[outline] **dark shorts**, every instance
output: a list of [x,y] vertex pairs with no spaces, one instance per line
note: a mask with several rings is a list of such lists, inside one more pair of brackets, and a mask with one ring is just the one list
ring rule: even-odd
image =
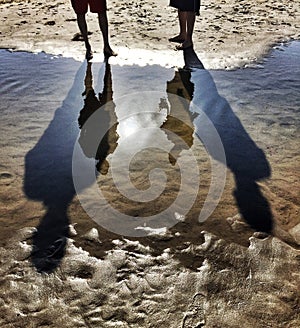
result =
[[200,7],[200,0],[170,0],[170,6],[171,6],[178,9],[182,11],[189,11],[194,12],[198,15],[199,15]]
[[72,6],[76,14],[83,14],[87,13],[88,9],[88,5],[90,10],[93,13],[98,13],[105,12],[107,8],[106,5],[106,0],[71,0]]

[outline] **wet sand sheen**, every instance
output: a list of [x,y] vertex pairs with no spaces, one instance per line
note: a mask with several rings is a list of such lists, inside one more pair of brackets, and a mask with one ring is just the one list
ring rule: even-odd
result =
[[[2,69],[3,85],[6,105],[3,109],[2,168],[2,215],[5,235],[10,235],[19,227],[36,224],[43,215],[44,211],[41,201],[47,206],[53,203],[56,213],[69,189],[70,194],[64,202],[69,204],[75,195],[71,182],[71,158],[74,144],[79,131],[78,122],[79,112],[83,107],[84,80],[86,72],[86,65],[63,59],[52,58],[46,55],[16,54],[3,53],[6,58],[6,70]],[[232,88],[235,84],[233,78],[241,82],[239,75],[249,76],[246,70],[233,72],[211,72],[223,92],[230,92],[228,96],[234,110],[241,119],[245,128],[252,136],[249,140],[263,149],[272,168],[272,178],[264,181],[261,190],[271,202],[271,207],[275,222],[286,230],[291,229],[297,223],[298,203],[298,195],[288,188],[288,182],[297,184],[297,179],[294,160],[282,164],[287,171],[282,178],[280,161],[288,157],[297,158],[298,141],[296,132],[298,124],[295,111],[298,101],[295,97],[297,86],[292,76],[286,83],[290,93],[291,104],[284,111],[279,97],[275,107],[263,112],[257,103],[253,104],[241,92],[242,84],[237,88],[236,95],[232,98]],[[201,80],[196,73],[192,73],[192,83],[189,88],[189,75],[185,76],[177,72],[157,66],[139,67],[111,67],[113,97],[116,101],[116,108],[110,111],[110,115],[123,105],[117,101],[122,95],[145,90],[158,90],[164,96],[166,91],[173,93],[178,92],[191,100],[192,93],[197,97],[197,90],[199,81],[208,81],[209,75]],[[224,195],[210,222],[198,228],[202,230],[207,227],[216,233],[245,244],[251,230],[243,237],[231,236],[225,225],[221,230],[219,226],[226,217],[235,215],[240,211],[232,194],[235,185],[229,170]],[[194,208],[187,216],[187,221],[195,222],[208,190],[210,181],[208,159],[199,142],[194,151],[199,152],[200,169],[209,174],[201,176],[201,187]],[[137,213],[151,213],[153,206],[132,207],[122,201],[117,190],[111,189],[111,181],[109,176],[100,175],[107,199],[112,199],[115,207],[135,217]],[[31,190],[25,190],[25,196],[38,202],[28,201],[22,194],[22,177],[24,173],[23,158],[31,148],[31,154],[36,153],[37,158],[29,167],[32,172],[29,176]],[[100,64],[93,64],[95,91],[102,92],[105,66]],[[179,187],[171,181],[170,189],[161,200],[161,205],[153,211],[159,212],[170,204]],[[80,214],[70,211],[71,222],[78,222],[78,227],[84,231],[94,223],[87,223],[86,216],[81,210]],[[149,181],[146,173],[141,177],[138,172],[148,166],[133,169],[137,174],[137,184],[143,189],[147,188]],[[44,73],[37,78],[28,80],[23,78],[30,75],[32,64]],[[178,174],[178,166],[171,165],[167,156],[164,160],[170,175]],[[289,149],[282,149],[281,140],[283,132],[291,141]],[[15,62],[25,57],[27,64],[15,71]],[[270,119],[274,121],[273,125],[278,126],[271,134],[267,133]],[[61,78],[61,70],[65,71],[64,78],[69,75],[69,85]],[[261,91],[261,86],[265,83],[262,75],[260,84],[253,89]],[[152,77],[146,80],[143,78],[143,86],[141,90],[139,82],[142,76]],[[267,93],[263,101],[270,106]],[[168,127],[164,124],[163,128],[174,130],[174,124]],[[181,155],[178,150],[173,154],[175,158]],[[15,218],[7,226],[7,218]],[[184,138],[185,130],[177,132]],[[289,83],[295,86],[295,93],[290,87]],[[239,138],[229,133],[228,138]],[[75,202],[70,208],[78,208]],[[202,94],[196,102],[201,103]],[[154,158],[150,151],[149,159]],[[50,123],[43,136],[43,131],[47,126]],[[256,74],[254,70],[250,70],[251,74]],[[253,86],[258,80],[253,79]],[[61,90],[65,90],[66,98]],[[224,129],[237,128],[232,126]],[[196,229],[195,236],[200,232]],[[123,84],[123,79],[129,82]],[[286,117],[291,117],[289,123]],[[193,139],[198,140],[194,134]],[[257,70],[257,74],[263,71]]]
[[[0,47],[33,51],[39,54],[0,52],[1,131],[0,190],[0,283],[1,287],[0,326],[7,327],[127,327],[187,328],[194,327],[234,327],[243,323],[243,327],[299,327],[299,252],[300,230],[299,208],[300,140],[299,131],[300,85],[299,42],[276,46],[266,59],[261,58],[276,42],[299,38],[299,2],[257,0],[250,4],[245,0],[202,1],[201,14],[195,25],[195,54],[176,52],[167,40],[178,30],[176,12],[167,7],[167,1],[155,0],[109,1],[109,12],[111,39],[120,56],[110,60],[110,66],[102,63],[101,42],[96,16],[89,14],[89,28],[96,59],[89,67],[83,62],[84,48],[83,43],[70,41],[78,29],[68,0],[13,1],[0,0],[0,14],[4,23],[0,37]],[[156,230],[162,234],[145,237],[123,237],[97,225],[83,209],[74,189],[72,178],[72,154],[78,133],[81,137],[80,149],[90,158],[92,168],[98,170],[97,181],[106,202],[100,209],[102,226],[109,227],[113,221],[110,207],[129,215],[139,235]],[[185,184],[183,201],[196,199],[187,215],[176,208],[176,214],[165,215],[164,225],[177,223],[169,229],[153,229],[155,222],[148,222],[146,216],[160,213],[174,202],[182,183],[180,165],[183,161],[185,168],[196,167],[200,169],[200,186]],[[208,220],[200,224],[198,218],[211,182],[210,158],[218,158],[227,172],[226,186],[218,206]],[[105,129],[112,124],[95,156],[86,148],[88,129],[79,126],[99,105],[99,91],[102,103],[109,101],[98,125]],[[214,123],[222,139],[227,159],[226,165],[212,147],[206,150],[199,138],[209,134],[197,107],[202,109]],[[129,150],[140,149],[130,164],[130,179],[136,189],[133,201],[122,195],[117,187],[127,193],[128,180],[121,176],[116,186],[112,173],[123,173]],[[145,203],[137,200],[152,186],[164,189],[160,198]],[[233,71],[203,70],[199,58],[207,69],[241,67],[256,67]],[[94,87],[95,94],[90,93],[91,106],[85,106],[83,92]],[[180,69],[187,62],[198,69],[190,72]],[[166,178],[166,186],[162,183],[164,176],[151,169],[162,168]],[[147,103],[158,112],[144,113]],[[132,108],[142,112],[126,119]],[[44,54],[52,54],[75,58],[79,61]],[[155,147],[143,150],[141,146],[150,144]],[[90,182],[87,178],[82,186],[87,189]],[[128,225],[121,224],[118,229],[128,229]],[[196,166],[190,159],[196,154]],[[152,97],[142,97],[150,91]]]
[[[109,121],[115,116],[121,121],[127,109],[123,96],[150,90],[158,93],[152,102],[161,109],[159,118],[166,130],[179,134],[188,147],[180,143],[169,151],[147,150],[138,154],[132,164],[133,180],[142,190],[149,187],[147,170],[158,165],[165,169],[169,178],[165,192],[156,205],[138,204],[124,199],[112,184],[110,171],[111,159],[106,163],[100,151],[98,158],[99,180],[106,197],[116,208],[136,217],[141,211],[152,214],[169,204],[178,190],[178,159],[185,157],[189,147],[196,155],[201,172],[201,183],[194,206],[185,218],[164,235],[125,239],[98,226],[83,210],[75,194],[72,182],[72,153],[77,135],[84,132],[78,125],[78,118],[85,113],[82,93],[90,86],[87,64],[43,54],[11,53],[1,50],[1,89],[3,96],[1,107],[2,116],[1,157],[1,237],[2,242],[1,257],[14,259],[12,264],[5,259],[3,269],[3,285],[6,290],[3,323],[28,325],[47,321],[50,326],[81,327],[88,322],[90,326],[112,327],[118,321],[122,328],[129,322],[135,327],[154,325],[154,318],[160,328],[168,325],[188,327],[202,321],[210,325],[219,324],[232,326],[237,317],[248,325],[261,327],[283,321],[295,327],[299,321],[293,303],[297,301],[297,251],[280,240],[291,241],[280,229],[288,231],[299,223],[299,169],[299,73],[297,69],[299,42],[278,50],[265,62],[263,69],[248,69],[229,72],[198,69],[192,72],[171,70],[154,64],[145,67],[112,65],[108,67],[101,63],[92,63],[91,68],[95,93],[102,92],[110,104],[107,109]],[[179,124],[164,112],[166,100],[171,93],[185,97],[186,101],[175,104],[169,99],[172,111],[175,107],[200,135],[205,129],[198,120],[196,108],[190,117],[191,100],[209,114],[224,141],[229,167],[225,189],[219,205],[209,220],[200,225],[197,220],[210,180],[209,157],[194,132],[187,125]],[[250,220],[243,220],[235,215],[246,205],[254,192],[264,202],[256,208],[266,213],[271,210],[271,224],[275,226],[274,233],[280,239],[270,238],[249,228]],[[111,143],[100,149],[113,156],[124,136],[124,123],[112,127],[108,139]],[[48,276],[47,284],[35,270],[52,272],[60,263],[61,281],[57,273]],[[54,291],[59,311],[69,319],[62,323],[57,316],[57,306],[47,298]],[[138,115],[135,126],[156,122],[153,117],[146,122],[147,115]],[[83,250],[72,246],[72,242],[56,237],[70,235]],[[250,188],[245,190],[243,176],[245,169],[250,179]],[[32,234],[28,229],[17,233],[21,227],[38,227],[39,233]],[[192,53],[188,55],[194,66],[200,65]],[[162,318],[161,304],[165,304],[168,313]],[[267,299],[272,299],[261,312],[261,304]],[[66,231],[68,224],[74,224],[76,231]],[[241,197],[232,193],[238,185]],[[260,230],[268,231],[270,224],[266,224]],[[113,301],[115,295],[126,303]],[[28,309],[23,300],[31,298]],[[219,314],[220,303],[226,316]],[[242,300],[247,306],[241,309],[239,304]],[[13,289],[7,287],[8,281],[14,285]],[[102,260],[91,258],[85,251]],[[282,59],[286,56],[286,66],[282,65]],[[62,304],[70,304],[67,309]]]

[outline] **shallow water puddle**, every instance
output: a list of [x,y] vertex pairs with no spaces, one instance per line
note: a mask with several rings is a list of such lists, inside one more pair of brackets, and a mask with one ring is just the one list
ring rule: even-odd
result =
[[[58,236],[67,234],[65,227],[74,220],[84,226],[84,221],[71,205],[77,194],[87,215],[110,232],[131,236],[144,236],[184,222],[193,222],[195,230],[214,229],[215,222],[240,212],[247,223],[255,229],[270,232],[277,220],[287,231],[298,222],[299,198],[296,190],[299,185],[299,87],[299,43],[295,42],[274,52],[263,64],[264,68],[251,68],[234,71],[206,71],[201,65],[201,61],[194,52],[185,53],[185,64],[194,70],[176,70],[155,65],[144,66],[112,66],[101,63],[86,64],[63,58],[53,58],[45,54],[13,53],[1,50],[0,78],[2,120],[1,127],[1,215],[4,235],[11,234],[17,228],[40,220],[40,230],[50,231],[48,244]],[[224,193],[222,184],[228,173]],[[225,230],[212,232],[226,235]],[[73,185],[75,169],[75,190]],[[203,223],[213,213],[207,223]]]

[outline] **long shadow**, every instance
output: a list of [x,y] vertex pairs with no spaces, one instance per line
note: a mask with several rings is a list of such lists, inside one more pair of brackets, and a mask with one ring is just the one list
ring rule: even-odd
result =
[[[209,72],[205,69],[202,63],[193,49],[189,48],[184,51],[185,70],[190,71],[190,78],[183,80],[187,90],[193,90],[193,94],[189,94],[194,106],[190,106],[195,116],[193,122],[196,132],[206,128],[201,120],[201,112],[203,111],[211,121],[216,129],[221,139],[225,152],[227,167],[231,170],[234,175],[236,186],[234,192],[234,196],[239,210],[243,217],[252,228],[259,231],[270,233],[273,227],[273,222],[272,215],[269,203],[262,193],[257,181],[270,177],[271,173],[271,169],[264,153],[255,143],[251,138],[243,126],[239,118],[235,115],[226,99],[220,96],[213,79]],[[210,156],[215,156],[212,151]]]
[[[41,220],[33,237],[33,250],[31,254],[31,259],[33,264],[38,272],[52,273],[60,263],[65,253],[66,242],[69,235],[69,218],[67,213],[69,205],[76,193],[73,183],[72,170],[72,161],[73,149],[79,133],[78,125],[83,124],[84,116],[84,112],[90,112],[95,110],[101,106],[102,101],[95,102],[92,96],[94,91],[89,86],[89,82],[91,78],[91,67],[83,63],[76,74],[73,84],[61,107],[57,109],[53,119],[36,145],[27,154],[25,158],[25,166],[24,189],[26,196],[31,199],[43,202],[47,212]],[[82,101],[83,80],[85,84],[86,89],[85,93],[86,97],[83,111],[78,119],[79,111],[77,110]]]

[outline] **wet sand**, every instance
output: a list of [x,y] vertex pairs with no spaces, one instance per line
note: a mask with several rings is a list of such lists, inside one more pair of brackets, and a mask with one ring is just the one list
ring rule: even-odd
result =
[[[299,163],[299,75],[295,69],[299,43],[276,50],[263,64],[264,68],[232,71],[209,71],[197,68],[191,72],[153,65],[142,67],[138,65],[123,66],[92,63],[90,72],[86,64],[69,59],[40,54],[2,52],[1,80],[4,99],[2,103],[1,210],[1,249],[3,296],[1,321],[4,326],[37,325],[71,327],[149,327],[193,327],[201,322],[208,327],[218,325],[234,327],[236,322],[242,320],[245,327],[286,326],[297,327],[299,322],[297,307],[299,291],[299,265],[297,245],[299,222]],[[198,164],[201,169],[201,183],[194,206],[181,221],[164,234],[139,238],[126,238],[108,231],[95,223],[83,210],[73,190],[71,162],[73,146],[79,133],[78,118],[83,115],[84,103],[83,90],[91,86],[90,73],[93,77],[94,92],[105,92],[110,120],[116,115],[120,119],[125,108],[121,97],[152,90],[162,97],[179,92],[188,102],[175,105],[170,98],[171,109],[180,108],[180,113],[189,113],[192,101],[209,115],[216,126],[224,144],[228,169],[225,189],[218,207],[206,222],[199,224],[197,219],[208,189],[210,180],[209,157],[195,134],[188,129],[169,118],[164,124],[165,129],[180,134],[198,159]],[[157,165],[165,170],[171,179],[156,205],[137,207],[135,202],[124,199],[112,183],[111,172],[99,157],[99,183],[108,201],[116,208],[134,217],[141,212],[148,215],[170,204],[178,189],[178,165],[171,165],[172,158],[185,159],[185,151],[180,144],[170,152],[172,157],[164,152],[141,152],[131,168],[135,185],[143,189],[148,187],[147,172]],[[197,120],[196,108],[189,121],[199,136],[206,129]],[[122,141],[122,123],[115,128],[118,132],[117,149],[112,143],[106,153],[116,152]],[[186,62],[198,67],[201,63],[190,53]],[[105,207],[101,210],[103,222],[109,221],[111,217]],[[249,205],[258,214],[259,222],[253,221]],[[277,64],[288,58],[286,66]],[[141,124],[146,117],[142,116],[136,123]],[[212,100],[216,103],[213,107],[207,106]],[[243,177],[248,176],[244,190]],[[194,191],[186,187],[186,195]],[[244,219],[237,213],[243,211]],[[36,272],[48,271],[49,275]],[[60,238],[67,235],[69,239]]]
[[[72,180],[70,163],[57,167],[47,164],[55,159],[59,166],[65,156],[69,162],[79,130],[77,121],[83,105],[84,80],[86,72],[86,64],[42,54],[37,55],[2,52],[5,63],[2,74],[3,105],[2,132],[2,157],[1,182],[3,186],[1,193],[3,202],[2,213],[4,228],[9,234],[13,233],[12,224],[18,226],[26,226],[25,222],[33,220],[35,226],[43,214],[43,207],[39,202],[51,202],[50,185],[45,170],[49,170],[50,180],[60,181],[59,185],[51,193],[68,193],[69,188],[65,187],[62,178],[65,174],[68,181]],[[265,63],[266,69],[251,69],[228,72],[213,71],[204,78],[192,73],[191,81],[195,80],[193,87],[196,104],[207,98],[199,86],[208,82],[209,75],[230,105],[225,113],[232,122],[218,133],[227,133],[223,139],[229,142],[228,147],[232,148],[234,144],[230,145],[231,140],[239,139],[241,133],[264,152],[270,171],[260,177],[260,188],[270,204],[274,221],[275,233],[281,237],[280,230],[288,231],[298,224],[299,219],[298,168],[298,129],[297,108],[299,100],[296,96],[299,82],[290,76],[295,73],[293,65],[281,67],[278,63],[285,59],[285,47],[278,51],[275,58],[270,57]],[[158,90],[163,98],[168,90],[185,90],[180,73],[171,69],[155,65],[146,67],[111,65],[113,96],[116,100],[114,109],[120,121],[122,110],[128,111],[122,104],[122,97],[140,92]],[[228,171],[225,189],[220,203],[212,218],[214,222],[235,216],[239,211],[233,192],[235,188],[234,173],[244,169],[242,157],[230,163],[230,153],[227,153]],[[189,142],[185,136],[184,128],[181,124],[178,132],[184,140],[201,153],[203,169],[208,172],[206,177],[201,175],[202,183],[200,195],[190,217],[196,219],[207,192],[210,181],[207,158],[195,136]],[[23,176],[27,174],[23,158],[34,148],[38,157],[41,152],[45,162],[30,163],[35,170],[29,179],[34,178],[32,190],[22,192]],[[137,205],[124,202],[118,191],[110,188],[113,184],[109,175],[102,175],[103,188],[108,190],[109,198],[120,206],[121,212]],[[100,79],[105,70],[105,64],[94,63],[92,67],[97,93],[102,91],[104,81]],[[137,168],[136,173],[147,168],[144,176],[140,176],[141,182],[145,184],[150,167],[147,161],[144,168]],[[161,209],[169,205],[172,200],[169,191],[162,200]],[[233,235],[230,239],[240,238],[240,243],[247,245],[251,230],[242,238]],[[253,166],[257,166],[257,156],[254,149],[252,154],[248,155],[249,164],[254,159]],[[213,228],[214,232],[222,237],[228,236],[228,230]],[[141,209],[136,208],[137,212],[151,213],[152,206],[147,205]],[[32,65],[36,66],[36,78],[31,80],[27,79],[32,69]],[[121,124],[117,129],[119,137],[113,141],[116,145],[122,141]],[[28,198],[38,201],[29,204],[27,219],[20,219],[26,212]],[[40,139],[52,148],[45,153],[43,143],[36,149]],[[241,142],[235,153],[243,152],[248,147]],[[161,127],[174,132],[174,124],[169,118],[170,124]],[[165,167],[172,174],[177,174],[179,167]],[[175,196],[179,188],[173,183],[169,185]],[[72,135],[64,136],[61,131],[71,128]],[[282,93],[287,91],[290,100],[288,106]],[[143,86],[139,85],[141,76],[150,76],[148,80],[143,79]],[[17,217],[8,226],[6,222],[8,217]],[[13,67],[25,57],[25,65]],[[184,121],[189,120],[194,130],[195,126],[187,115]],[[175,158],[179,156],[180,148],[173,153]],[[73,78],[79,74],[75,79],[77,84],[71,88]],[[264,93],[260,92],[271,88],[275,91]],[[160,158],[154,165],[163,165]],[[289,147],[285,146],[285,141],[289,139]],[[288,71],[289,79],[283,74]],[[68,112],[69,107],[76,110]],[[272,79],[268,74],[272,70]],[[112,145],[112,154],[116,147]],[[61,80],[62,72],[65,79]],[[166,165],[171,165],[167,159]]]

